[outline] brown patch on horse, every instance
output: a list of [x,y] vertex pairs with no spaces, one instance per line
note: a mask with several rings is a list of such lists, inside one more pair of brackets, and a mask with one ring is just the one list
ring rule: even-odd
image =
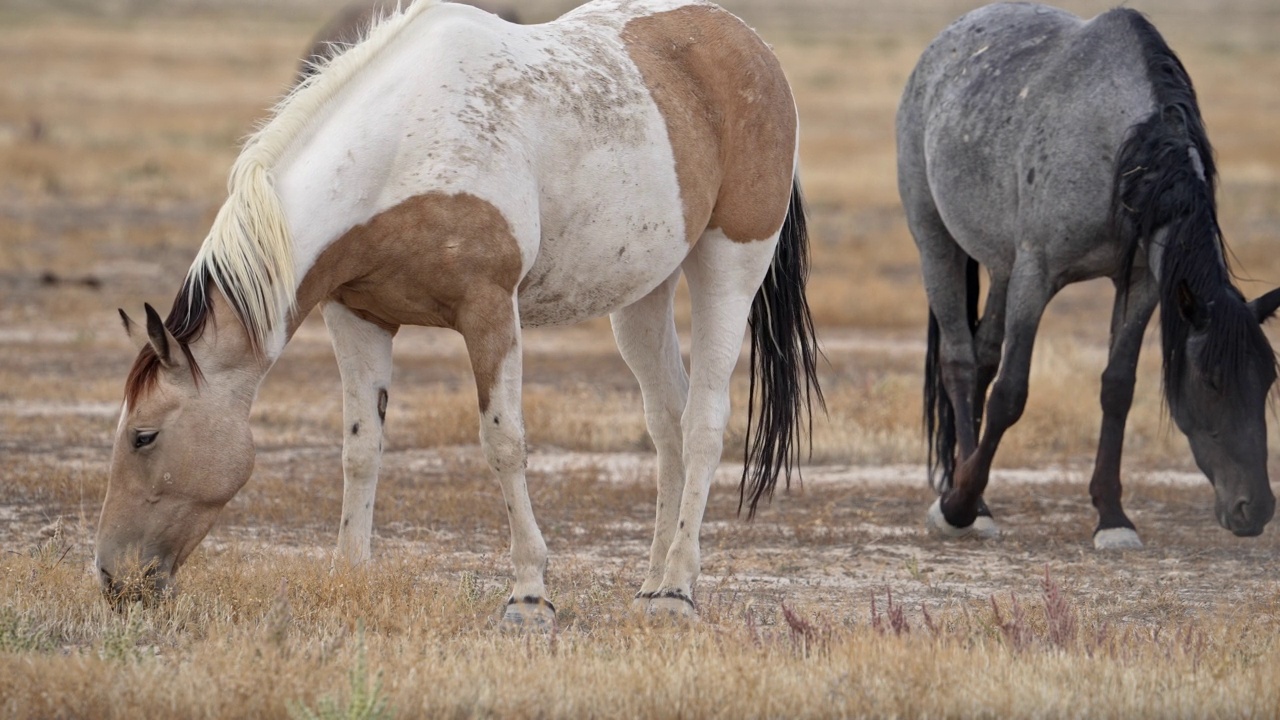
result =
[[766,239],[779,231],[787,210],[793,178],[795,145],[774,142],[775,137],[795,138],[797,127],[794,99],[781,68],[768,46],[748,27],[727,11],[711,6],[691,6],[630,20],[621,34],[631,59],[637,65],[664,119],[674,154],[689,244],[693,244],[707,227],[719,228],[732,240],[743,242]]
[[490,392],[502,362],[516,344],[514,294],[523,268],[519,246],[503,214],[492,204],[469,193],[449,194],[435,192],[412,197],[355,227],[325,249],[305,277],[298,292],[298,321],[319,301],[337,301],[366,320],[393,332],[401,325],[454,328],[465,337],[476,377],[481,410],[487,410]]

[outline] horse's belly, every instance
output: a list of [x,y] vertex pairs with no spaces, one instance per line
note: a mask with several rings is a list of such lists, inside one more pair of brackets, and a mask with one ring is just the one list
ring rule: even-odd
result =
[[659,222],[642,225],[645,234],[623,233],[606,233],[580,238],[562,238],[544,241],[537,259],[522,282],[518,295],[521,324],[527,327],[570,324],[609,314],[640,299],[676,271],[689,250],[676,222],[669,229]]

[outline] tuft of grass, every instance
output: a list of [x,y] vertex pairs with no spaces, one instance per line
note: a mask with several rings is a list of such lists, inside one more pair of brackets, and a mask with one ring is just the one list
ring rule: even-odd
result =
[[0,653],[22,654],[27,653],[46,653],[54,651],[57,646],[57,638],[46,628],[34,624],[29,617],[12,607],[0,608]]
[[382,690],[382,672],[378,671],[370,678],[363,628],[359,628],[357,635],[357,648],[354,662],[348,676],[349,684],[344,698],[327,695],[319,699],[314,710],[303,702],[289,703],[290,716],[296,720],[381,720],[395,716]]

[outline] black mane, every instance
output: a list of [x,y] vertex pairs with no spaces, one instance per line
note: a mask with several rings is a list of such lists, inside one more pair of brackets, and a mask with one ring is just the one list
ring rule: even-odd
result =
[[1183,395],[1182,380],[1188,359],[1184,354],[1192,327],[1179,310],[1178,292],[1185,287],[1205,306],[1211,337],[1196,365],[1213,374],[1206,379],[1230,396],[1234,382],[1254,354],[1262,353],[1274,366],[1274,356],[1238,289],[1232,285],[1225,247],[1217,220],[1216,195],[1217,170],[1192,83],[1183,65],[1152,24],[1137,11],[1122,9],[1114,11],[1125,14],[1144,54],[1156,108],[1146,119],[1135,125],[1119,151],[1116,163],[1110,219],[1113,230],[1124,244],[1123,276],[1128,283],[1141,242],[1154,240],[1159,229],[1166,229],[1159,273],[1164,387],[1167,401],[1173,407]]

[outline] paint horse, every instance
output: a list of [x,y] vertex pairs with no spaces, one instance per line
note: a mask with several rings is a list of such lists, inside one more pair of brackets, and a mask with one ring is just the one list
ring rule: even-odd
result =
[[[1174,422],[1187,437],[1197,464],[1215,487],[1217,521],[1239,536],[1258,535],[1275,512],[1267,471],[1265,403],[1276,376],[1274,354],[1260,327],[1280,305],[1278,289],[1248,303],[1231,282],[1216,214],[1214,161],[1190,79],[1178,58],[1144,16],[1129,9],[1112,10],[1086,22],[1063,11],[1031,4],[997,4],[976,10],[953,23],[925,51],[906,86],[897,117],[899,188],[911,231],[919,250],[930,310],[925,380],[925,414],[930,443],[930,477],[940,468],[939,497],[928,513],[929,526],[945,535],[993,534],[995,527],[982,497],[999,440],[1024,412],[1034,338],[1046,303],[1067,283],[1109,277],[1116,287],[1109,359],[1101,380],[1102,430],[1089,492],[1100,517],[1093,539],[1097,549],[1142,545],[1121,504],[1120,459],[1142,336],[1155,307],[1160,305],[1164,391]],[[986,267],[991,282],[980,321],[977,314],[979,266]]]
[[[751,428],[741,496],[752,512],[794,460],[811,393],[817,393],[815,340],[805,295],[808,243],[796,176],[797,118],[793,98],[776,58],[748,26],[712,4],[687,0],[599,0],[546,25],[517,27],[469,6],[418,1],[287,95],[268,124],[247,142],[231,171],[227,197],[165,320],[149,307],[140,351],[129,374],[98,533],[96,564],[109,597],[126,599],[168,583],[251,473],[254,453],[248,418],[260,382],[308,311],[319,304],[334,344],[343,385],[344,493],[337,551],[351,563],[367,560],[396,330],[406,324],[453,328],[464,337],[478,389],[480,440],[508,508],[514,585],[503,616],[509,623],[541,626],[555,621],[544,583],[548,553],[529,501],[521,404],[521,327],[571,323],[610,313],[619,350],[641,385],[647,426],[657,450],[657,509],[649,568],[635,602],[642,610],[691,615],[700,561],[699,532],[729,413],[729,381],[749,322],[751,341]],[[692,311],[691,370],[685,371],[674,323],[673,295],[681,272],[688,280]],[[142,583],[125,582],[130,566],[141,571]]]
[[[398,3],[391,0],[359,0],[349,3],[337,12],[313,37],[295,75],[295,84],[310,76],[332,56],[361,40],[367,30],[373,26],[378,19],[393,12]],[[518,23],[521,19],[513,6],[482,0],[465,0],[467,4],[494,14],[509,22]]]

